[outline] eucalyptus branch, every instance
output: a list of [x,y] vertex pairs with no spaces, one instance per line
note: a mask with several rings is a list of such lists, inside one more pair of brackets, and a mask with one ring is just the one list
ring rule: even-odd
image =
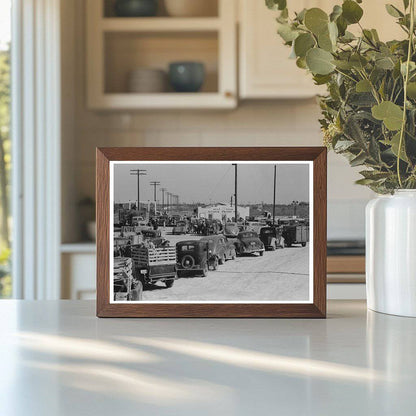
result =
[[[285,8],[280,22],[284,27],[278,32],[287,44],[292,44],[286,40],[296,37],[294,52],[298,58],[302,58],[305,67],[319,84],[326,84],[328,95],[319,97],[322,116],[321,122],[325,143],[332,143],[334,152],[345,155],[355,165],[367,166],[363,183],[380,194],[392,193],[395,189],[416,187],[416,149],[406,140],[416,140],[413,124],[416,113],[416,72],[412,68],[416,50],[415,15],[416,0],[404,0],[404,16],[394,7],[386,7],[389,13],[406,33],[405,41],[392,39],[386,42],[379,40],[374,29],[365,30],[361,22],[364,12],[360,1],[343,0],[342,6],[335,5],[331,14],[317,7],[305,9],[302,16],[292,21]],[[286,7],[286,0],[265,0],[270,9],[276,10],[276,6]],[[358,36],[350,36],[346,29],[352,25],[362,29]],[[385,170],[389,173],[388,177],[381,175]],[[340,29],[337,34],[334,24]]]
[[415,0],[410,0],[410,26],[408,42],[408,48],[406,64],[406,69],[404,79],[404,84],[403,88],[404,96],[402,124],[400,132],[400,137],[397,158],[397,172],[398,180],[400,187],[403,187],[400,169],[400,156],[401,158],[403,144],[406,125],[406,112],[408,100],[407,95],[407,86],[409,79],[409,73],[410,65],[412,54],[413,47],[414,29],[415,25],[414,24],[415,13],[414,6]]
[[354,78],[343,72],[337,68],[335,68],[335,71],[349,79],[355,83],[357,83],[357,80]]
[[363,67],[362,66],[362,70],[360,72],[361,76],[366,80],[369,82],[371,88],[372,94],[378,104],[380,103],[380,101],[378,93],[373,84],[369,78]]

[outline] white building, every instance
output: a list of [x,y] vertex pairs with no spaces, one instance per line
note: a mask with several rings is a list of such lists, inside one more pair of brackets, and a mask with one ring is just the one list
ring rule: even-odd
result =
[[[230,205],[222,204],[215,205],[204,207],[198,207],[198,218],[215,219],[222,221],[226,221],[228,220],[233,221],[235,213],[235,207]],[[249,212],[250,208],[248,207],[237,206],[237,210],[238,218],[246,219],[250,214]]]

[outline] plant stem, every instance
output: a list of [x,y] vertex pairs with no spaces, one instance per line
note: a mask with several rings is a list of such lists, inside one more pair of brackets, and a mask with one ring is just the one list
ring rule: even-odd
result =
[[406,65],[406,70],[404,78],[404,88],[403,86],[404,94],[404,105],[402,121],[398,151],[397,160],[397,172],[398,180],[400,188],[403,188],[400,170],[400,160],[403,145],[406,123],[407,94],[407,86],[409,78],[409,71],[412,53],[413,48],[414,26],[414,6],[415,0],[410,0],[410,27],[409,34],[408,51]]
[[347,74],[343,72],[337,68],[335,68],[335,71],[343,75],[347,78],[348,78],[354,82],[355,83],[357,83],[357,80]]

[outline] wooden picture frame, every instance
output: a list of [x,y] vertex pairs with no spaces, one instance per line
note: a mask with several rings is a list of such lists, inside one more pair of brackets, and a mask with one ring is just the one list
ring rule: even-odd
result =
[[[326,243],[327,211],[327,150],[323,147],[230,147],[172,148],[148,147],[146,148],[97,148],[96,154],[97,246],[97,297],[96,312],[98,317],[190,317],[234,318],[326,318]],[[311,209],[311,224],[313,228],[313,239],[311,243],[313,269],[309,272],[313,279],[312,298],[309,303],[185,303],[113,303],[110,299],[110,210],[110,162],[129,161],[143,163],[178,161],[225,162],[248,161],[252,162],[309,161],[313,171],[313,195]]]

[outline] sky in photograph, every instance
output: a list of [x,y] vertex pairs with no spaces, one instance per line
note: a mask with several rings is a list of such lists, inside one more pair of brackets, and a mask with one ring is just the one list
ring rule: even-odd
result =
[[[168,192],[179,195],[180,202],[189,203],[197,202],[206,203],[229,203],[234,190],[234,166],[230,164],[127,164],[115,164],[114,169],[114,202],[125,202],[137,200],[137,176],[130,175],[130,169],[143,169],[147,170],[147,175],[140,177],[140,201],[153,200],[153,189],[150,185],[150,181],[157,181],[162,184],[158,188],[157,199],[161,201],[160,187],[167,188]],[[255,203],[273,203],[273,188],[274,164],[238,164],[238,203],[242,204]],[[294,200],[299,201],[309,202],[309,164],[277,164],[276,202],[284,204],[290,203]]]
[[11,0],[0,0],[0,50],[6,49],[7,43],[10,42],[11,34],[11,18],[10,14],[11,4]]

